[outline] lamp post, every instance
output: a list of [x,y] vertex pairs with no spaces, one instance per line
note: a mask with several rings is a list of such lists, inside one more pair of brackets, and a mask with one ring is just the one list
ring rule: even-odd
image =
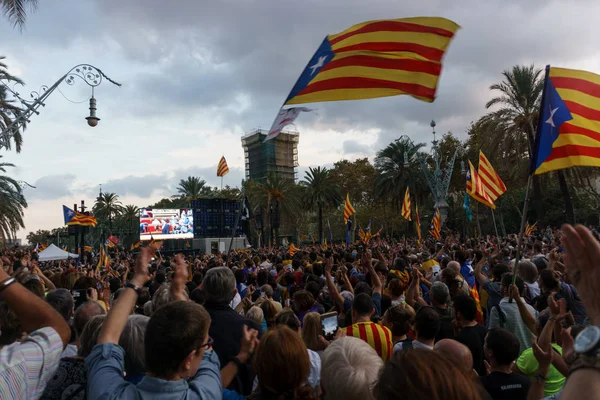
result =
[[[448,204],[447,202],[448,190],[457,153],[457,150],[447,163],[445,167],[442,166],[443,162],[440,158],[439,147],[439,142],[436,138],[435,128],[436,124],[433,119],[430,124],[433,133],[432,148],[430,154],[433,164],[433,169],[428,163],[428,157],[417,153],[416,158],[420,164],[422,172],[425,177],[435,202],[434,207],[439,208],[441,219],[442,225],[446,221],[448,213]],[[408,152],[404,151],[404,167],[407,168],[409,164]],[[461,160],[461,173],[464,169],[464,164]]]
[[94,96],[94,89],[101,84],[104,79],[117,86],[121,86],[121,84],[111,79],[103,73],[100,69],[88,64],[79,64],[70,70],[49,87],[45,85],[41,86],[39,90],[30,92],[30,96],[33,100],[26,100],[21,97],[20,94],[10,87],[4,82],[0,81],[0,85],[4,87],[23,107],[21,110],[13,111],[8,111],[13,115],[12,121],[7,127],[0,132],[0,148],[8,148],[10,144],[10,139],[30,122],[30,117],[34,114],[39,114],[38,108],[45,106],[45,101],[58,87],[63,81],[70,85],[74,85],[78,78],[91,87],[92,94],[89,100],[89,108],[90,112],[89,116],[85,118],[90,127],[95,127],[101,119],[96,116],[97,106],[97,102]]

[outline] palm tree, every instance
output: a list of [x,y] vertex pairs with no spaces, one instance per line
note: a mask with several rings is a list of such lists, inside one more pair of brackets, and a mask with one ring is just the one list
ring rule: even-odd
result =
[[402,203],[407,185],[410,186],[411,195],[422,199],[423,194],[428,190],[427,184],[422,177],[420,166],[415,160],[425,145],[424,143],[413,143],[409,138],[404,136],[391,143],[385,148],[377,153],[375,160],[375,166],[379,173],[375,181],[375,190],[376,196],[390,199],[393,206],[397,209]]
[[[13,118],[23,110],[15,105],[14,100],[10,99],[8,94],[8,90],[6,86],[0,84],[0,131],[4,130],[13,122]],[[7,72],[7,65],[3,63],[5,56],[0,56],[0,81],[8,85],[15,84],[23,85],[23,81]],[[11,135],[15,145],[17,153],[21,152],[22,140],[22,136],[19,129],[11,129]],[[6,143],[7,148],[10,150],[11,146],[11,142],[9,139]],[[3,4],[1,0],[0,1],[0,5]]]
[[5,14],[9,21],[16,27],[23,28],[26,20],[27,12],[27,8],[34,10],[37,8],[38,2],[37,0],[0,0],[0,11]]
[[125,205],[122,209],[120,216],[123,221],[125,227],[129,229],[135,226],[135,222],[139,222],[140,210],[137,206],[133,205]]
[[[522,144],[527,143],[527,153],[529,160],[533,156],[533,152],[540,104],[544,85],[542,70],[533,66],[521,66],[516,65],[510,70],[505,70],[502,74],[504,78],[502,82],[490,86],[490,90],[499,94],[486,103],[486,109],[499,107],[496,111],[490,112],[480,120],[489,136],[489,146],[499,152],[514,155],[514,149],[521,149],[526,147]],[[558,176],[565,203],[568,220],[573,221],[573,208],[568,189],[563,173],[559,171]],[[538,176],[534,176],[533,182],[536,213],[539,220],[543,217],[541,189]],[[524,156],[516,153],[515,157]]]
[[100,193],[95,202],[93,209],[94,215],[100,219],[108,220],[109,224],[109,227],[112,231],[112,220],[122,213],[123,209],[122,203],[118,199],[118,195],[114,193]]
[[318,167],[314,168],[310,167],[305,176],[305,180],[301,181],[300,184],[303,188],[302,200],[307,209],[312,210],[317,209],[318,215],[318,219],[319,239],[322,244],[323,241],[323,208],[329,205],[333,206],[338,205],[342,202],[339,188],[334,185],[330,171],[325,167]]
[[210,188],[206,187],[206,182],[198,177],[188,176],[187,180],[181,179],[177,188],[177,191],[182,199],[193,200],[199,198],[201,195],[206,193]]
[[296,186],[292,180],[282,178],[278,175],[274,173],[269,173],[264,181],[260,186],[258,201],[264,208],[268,214],[269,226],[271,234],[271,238],[275,242],[278,236],[281,217],[282,214],[288,215],[292,215],[296,213],[299,206],[299,194]]
[[[0,237],[3,241],[9,238],[14,238],[18,229],[24,227],[23,214],[24,216],[24,208],[27,208],[27,203],[23,195],[22,190],[18,182],[11,178],[5,175],[0,175]],[[0,162],[0,173],[6,173],[6,168],[15,166],[13,164]]]

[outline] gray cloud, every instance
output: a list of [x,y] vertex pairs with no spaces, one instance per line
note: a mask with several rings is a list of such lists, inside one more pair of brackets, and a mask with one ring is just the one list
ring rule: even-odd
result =
[[[173,173],[155,174],[151,174],[140,176],[128,176],[121,178],[110,180],[102,184],[102,190],[105,192],[113,192],[121,196],[136,196],[141,198],[160,197],[167,197],[177,194],[177,187],[181,179],[185,179],[189,176],[196,176],[206,181],[207,185],[213,187],[220,187],[220,178],[216,177],[216,169],[212,167],[208,168],[190,167],[191,168],[177,169]],[[236,168],[230,168],[230,172],[224,177],[224,186],[228,185],[232,187],[240,186],[245,172]],[[99,187],[90,187],[86,189],[86,193],[91,196],[97,195]]]
[[347,140],[343,142],[343,150],[345,154],[355,154],[359,153],[360,154],[369,152],[370,149],[366,146],[354,140]]
[[73,193],[72,186],[75,182],[76,176],[72,174],[63,174],[61,175],[49,175],[39,178],[32,184],[36,188],[26,188],[25,195],[28,200],[40,199],[43,200],[51,200],[70,195]]

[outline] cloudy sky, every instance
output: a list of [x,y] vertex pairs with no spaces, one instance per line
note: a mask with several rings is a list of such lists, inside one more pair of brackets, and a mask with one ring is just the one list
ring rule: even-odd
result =
[[598,49],[600,3],[590,0],[551,1],[531,0],[426,0],[418,2],[403,0],[307,0],[303,1],[231,0],[65,0],[40,3],[39,9],[31,14],[22,33],[0,18],[0,55],[6,55],[10,72],[26,81],[22,94],[55,81],[77,63],[91,63],[124,86],[118,88],[105,81],[96,90],[100,124],[93,129],[86,126],[89,89],[85,84],[61,85],[27,129],[22,153],[4,152],[3,161],[17,164],[11,174],[36,186],[27,190],[26,229],[18,233],[20,238],[32,230],[53,228],[62,224],[61,204],[71,205],[83,199],[90,205],[100,188],[120,194],[123,203],[144,206],[173,193],[179,179],[192,175],[200,176],[212,185],[218,185],[215,169],[221,154],[226,155],[231,171],[224,182],[236,187],[243,177],[243,154],[240,137],[256,127],[268,128],[292,85],[325,36],[366,20],[427,15],[448,17],[461,25],[445,59],[437,100],[432,105],[403,96],[361,101],[316,104],[317,112],[302,114],[295,125],[301,134],[299,147],[300,175],[310,166],[329,165],[342,158],[373,157],[376,151],[404,133],[420,143],[431,140],[429,121],[436,119],[438,132],[452,131],[463,138],[469,123],[483,114],[485,102],[490,98],[489,85],[500,80],[502,71],[516,64],[556,65],[600,72]]

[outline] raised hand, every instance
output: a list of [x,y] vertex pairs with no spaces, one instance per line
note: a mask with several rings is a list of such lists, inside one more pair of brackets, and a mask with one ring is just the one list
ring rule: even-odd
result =
[[566,272],[579,293],[582,299],[589,317],[593,325],[600,325],[600,268],[597,267],[597,262],[600,258],[600,244],[594,237],[588,228],[581,225],[573,226],[566,224],[562,228],[562,239],[566,252],[566,259],[565,266]]
[[141,248],[135,263],[134,271],[134,275],[132,281],[135,285],[140,287],[144,285],[149,279],[149,265],[152,255],[152,249],[145,247],[146,248]]
[[175,271],[173,279],[171,283],[171,293],[174,298],[180,300],[188,300],[184,293],[185,291],[185,284],[187,281],[189,274],[187,266],[187,262],[182,254],[177,254],[174,259],[175,261]]

